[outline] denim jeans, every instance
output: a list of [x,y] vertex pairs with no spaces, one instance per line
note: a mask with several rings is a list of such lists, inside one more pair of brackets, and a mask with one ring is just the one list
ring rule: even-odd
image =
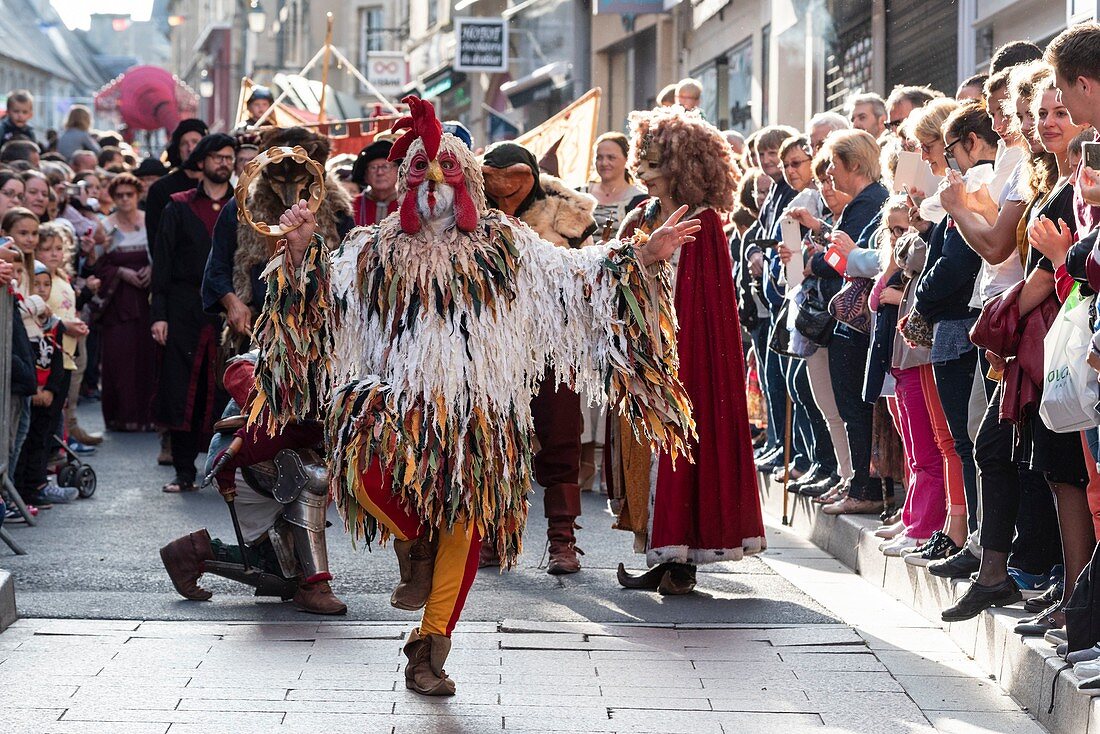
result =
[[766,398],[769,421],[769,432],[774,431],[776,441],[775,448],[782,449],[786,438],[786,404],[787,392],[784,361],[787,359],[764,346],[765,367],[762,373],[764,383],[763,388]]
[[829,346],[829,365],[834,394],[840,415],[845,424],[852,460],[854,474],[848,495],[855,500],[882,500],[882,480],[870,476],[870,462],[872,439],[873,405],[862,399],[865,367],[869,348],[869,336],[861,333],[838,329]]
[[977,475],[974,458],[974,446],[969,433],[969,408],[978,356],[977,349],[971,349],[958,358],[946,362],[933,364],[936,386],[954,443],[956,452],[962,465],[969,533],[977,529],[977,510],[978,502]]
[[812,464],[817,464],[828,474],[836,474],[837,462],[827,423],[822,412],[817,406],[810,383],[807,359],[791,359],[788,366],[787,377],[787,387],[792,395],[794,415],[795,436],[800,444],[799,454],[803,461],[794,464],[798,469],[804,471]]

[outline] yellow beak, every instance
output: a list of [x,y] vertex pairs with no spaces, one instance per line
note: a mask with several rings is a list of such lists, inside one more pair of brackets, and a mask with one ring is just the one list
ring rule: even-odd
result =
[[434,181],[438,184],[444,182],[442,170],[438,161],[432,161],[429,166],[426,176],[428,180]]

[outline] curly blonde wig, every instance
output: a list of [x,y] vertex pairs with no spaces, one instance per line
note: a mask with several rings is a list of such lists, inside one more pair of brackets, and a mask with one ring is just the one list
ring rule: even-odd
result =
[[629,116],[631,131],[631,148],[628,165],[637,178],[640,165],[648,165],[659,170],[668,182],[672,199],[678,205],[687,205],[693,209],[703,207],[725,212],[733,208],[738,183],[729,143],[718,129],[704,120],[698,112],[675,107],[633,112]]

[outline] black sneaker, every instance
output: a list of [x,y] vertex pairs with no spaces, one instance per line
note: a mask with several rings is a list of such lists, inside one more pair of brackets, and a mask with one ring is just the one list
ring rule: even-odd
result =
[[942,531],[936,531],[930,540],[912,553],[904,556],[905,564],[916,566],[928,566],[931,562],[945,560],[960,552],[959,546],[954,543],[947,534]]
[[1062,582],[1057,582],[1049,587],[1041,594],[1026,600],[1024,606],[1025,610],[1031,613],[1036,614],[1045,610],[1063,598],[1064,589]]
[[813,483],[800,485],[798,491],[800,495],[812,498],[823,496],[827,492],[841,480],[838,475],[830,475],[824,477]]
[[963,579],[978,571],[981,561],[967,549],[963,549],[950,557],[930,563],[927,567],[928,572],[932,575],[943,578],[958,579]]
[[989,587],[973,582],[965,593],[956,601],[954,605],[944,610],[940,615],[943,622],[958,622],[974,618],[987,609],[994,607],[1004,607],[1022,600],[1022,594],[1012,579],[1008,578],[1005,582]]

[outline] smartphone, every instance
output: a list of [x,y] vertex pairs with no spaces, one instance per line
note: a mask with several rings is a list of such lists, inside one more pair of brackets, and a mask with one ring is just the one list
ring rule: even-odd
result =
[[1096,171],[1100,171],[1100,141],[1091,141],[1082,143],[1082,156],[1085,166]]

